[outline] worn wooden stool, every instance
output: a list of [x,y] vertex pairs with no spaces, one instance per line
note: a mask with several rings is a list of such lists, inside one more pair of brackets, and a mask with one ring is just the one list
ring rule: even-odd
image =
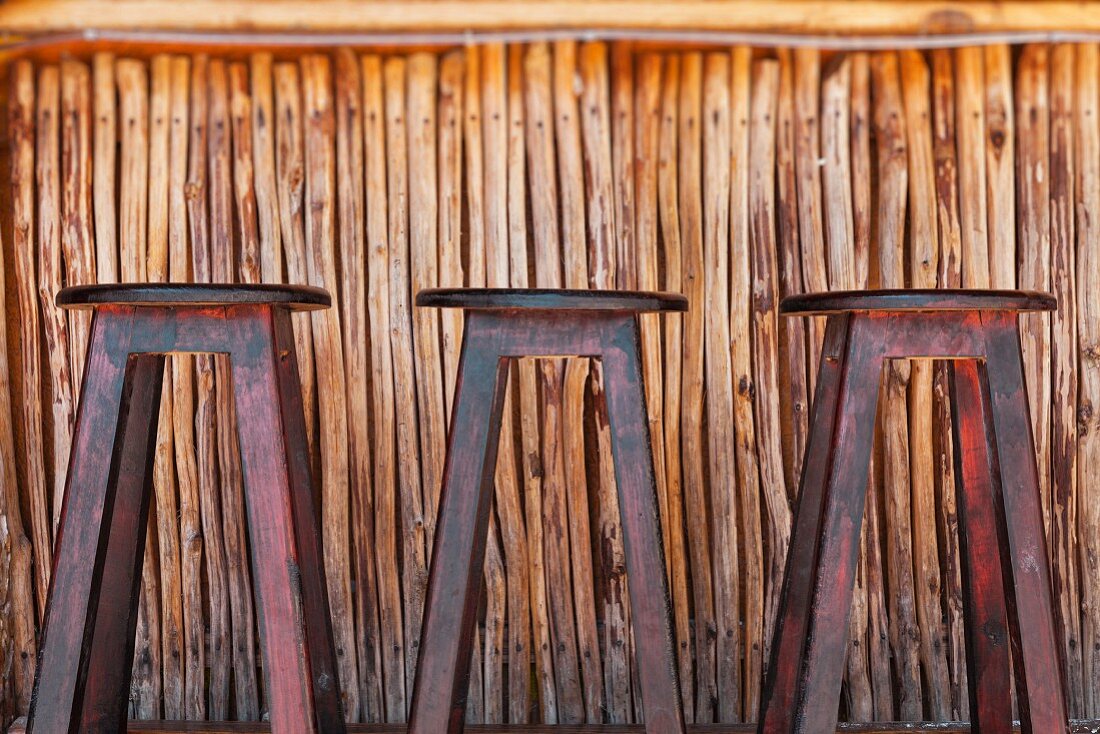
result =
[[1011,733],[1010,641],[1023,731],[1038,734],[1069,732],[1039,493],[1037,468],[1023,372],[1018,313],[1055,310],[1055,300],[1048,294],[1016,291],[960,291],[900,290],[811,294],[784,299],[781,309],[786,315],[828,315],[796,516],[758,730],[767,734],[835,732],[849,621],[883,360],[915,357],[949,359],[957,489],[963,562],[967,660],[974,731]]
[[319,289],[302,287],[133,284],[64,288],[56,298],[60,307],[93,309],[92,329],[48,597],[42,645],[29,718],[30,732],[124,732],[162,382],[166,352],[226,352],[231,360],[244,482],[271,722],[275,733],[344,732],[320,543],[290,313],[329,307],[329,294]]
[[463,730],[472,640],[478,607],[504,395],[510,361],[523,357],[589,356],[602,360],[616,481],[619,492],[631,607],[646,731],[653,734],[685,731],[675,663],[670,613],[649,432],[643,390],[637,313],[687,310],[687,300],[683,296],[657,293],[557,290],[442,289],[419,292],[416,305],[466,309],[462,348],[429,582],[409,731],[419,734],[457,733]]

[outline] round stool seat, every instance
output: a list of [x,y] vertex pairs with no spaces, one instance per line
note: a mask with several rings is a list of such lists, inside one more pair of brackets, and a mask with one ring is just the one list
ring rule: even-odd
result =
[[68,287],[59,291],[56,297],[57,306],[68,309],[85,309],[108,305],[148,306],[153,307],[218,306],[249,304],[279,305],[294,311],[304,311],[324,309],[331,306],[331,296],[323,289],[309,286],[264,284],[241,285],[237,284],[134,283],[117,284],[113,283]]
[[1019,290],[905,289],[886,289],[882,290],[852,290],[814,293],[790,296],[781,301],[780,312],[789,315],[821,315],[852,311],[880,311],[891,312],[989,310],[1027,312],[1057,310],[1057,301],[1053,296],[1045,292]]
[[684,296],[677,294],[654,292],[614,290],[480,288],[423,289],[416,295],[416,305],[423,307],[458,308],[473,310],[571,310],[637,312],[686,312],[689,304]]

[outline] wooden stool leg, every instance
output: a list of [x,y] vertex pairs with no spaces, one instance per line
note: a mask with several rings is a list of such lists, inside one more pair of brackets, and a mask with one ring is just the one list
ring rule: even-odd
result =
[[809,439],[776,630],[757,730],[763,734],[835,732],[851,601],[858,555],[882,365],[883,337],[870,318],[836,314],[828,320]]
[[[112,309],[97,313],[94,319],[56,546],[41,647],[27,731],[48,734],[83,731],[80,720],[89,670],[104,672],[104,660],[98,656],[97,664],[92,665],[95,631],[101,642],[107,629],[97,626],[100,597],[121,464],[133,465],[139,441],[127,445],[127,451],[122,451],[123,424],[131,413],[136,422],[141,410],[130,411],[123,401],[133,398],[135,370],[127,370],[132,309]],[[88,700],[89,708],[109,714],[126,705],[126,691],[119,698]],[[141,558],[119,558],[123,566],[108,574],[108,583],[125,582],[126,569],[140,568]],[[104,621],[117,633],[134,611]],[[132,651],[122,666],[117,659],[111,662],[124,670],[128,681]],[[118,686],[96,681],[92,687],[107,690]],[[140,482],[122,481],[129,490]],[[123,543],[116,544],[110,550],[120,550]],[[123,598],[128,602],[134,598],[127,594]]]
[[1014,666],[1023,732],[1049,733],[1068,732],[1068,719],[1053,608],[1053,598],[1039,492],[1036,456],[1029,415],[1016,314],[1010,313],[988,313],[983,313],[983,324],[986,328],[987,374],[991,415],[1000,470],[999,491],[996,495],[1003,533],[1001,552],[1013,648],[1018,664]]
[[270,714],[273,733],[344,732],[320,546],[320,529],[315,512],[294,346],[287,312],[267,306],[250,305],[227,308],[228,343],[235,345],[231,360],[245,490],[265,673],[270,694]]
[[1007,734],[1012,731],[1012,702],[1009,682],[1010,660],[1007,617],[994,498],[996,468],[993,464],[996,455],[978,363],[973,360],[951,361],[949,374],[953,422],[954,461],[961,531],[959,535],[963,562],[966,650],[971,716],[974,731],[983,734]]
[[460,361],[426,600],[419,656],[408,731],[414,734],[458,734],[463,728],[474,625],[479,599],[498,445],[508,360],[501,357],[497,334],[486,324],[482,324],[483,314],[474,311],[467,318]]
[[685,731],[674,647],[669,599],[652,455],[641,368],[639,327],[635,316],[624,316],[612,325],[602,360],[616,482],[618,488],[638,670],[646,731],[650,734],[668,734]]

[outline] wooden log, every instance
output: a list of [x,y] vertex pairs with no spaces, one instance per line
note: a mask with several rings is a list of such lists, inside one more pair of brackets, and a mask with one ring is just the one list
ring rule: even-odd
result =
[[238,263],[233,277],[243,283],[256,284],[261,283],[261,252],[262,246],[258,227],[256,194],[254,184],[254,150],[252,120],[253,116],[248,63],[234,62],[228,65],[229,109],[232,143],[232,189],[236,227]]
[[[521,360],[517,366],[518,386],[512,390],[513,400],[518,395],[521,465],[526,531],[531,635],[530,644],[533,654],[534,681],[532,686],[542,721],[555,721],[557,708],[543,543],[542,510],[542,466],[538,418],[539,402],[536,368],[533,360]],[[521,289],[529,286],[527,207],[524,48],[517,43],[508,47],[507,85],[508,105],[507,203],[510,285]]]
[[118,256],[116,192],[116,133],[117,127],[114,58],[110,53],[100,52],[93,56],[93,96],[94,122],[93,193],[97,282],[114,282],[118,281]]
[[[287,282],[294,284],[305,284],[308,280],[305,235],[304,168],[302,132],[301,99],[298,64],[292,63],[277,63],[274,67],[274,95],[276,127],[276,178],[280,227]],[[306,313],[292,315],[295,335],[296,352],[303,397],[303,407],[308,441],[312,455],[316,456],[316,396],[312,325],[311,317]]]
[[[596,622],[592,560],[589,526],[589,498],[583,421],[586,383],[589,375],[588,359],[566,360],[563,389],[562,440],[570,554],[573,582],[573,600],[585,717],[587,723],[602,721],[603,679]],[[577,82],[576,45],[573,41],[558,41],[553,47],[553,69],[554,129],[558,158],[558,176],[560,188],[562,258],[566,288],[591,288],[591,278],[610,271],[612,254],[605,248],[593,248],[593,262],[589,263],[585,235],[585,192]]]
[[[183,614],[182,651],[184,681],[182,715],[186,719],[202,719],[206,711],[205,662],[205,618],[203,588],[203,534],[200,492],[195,440],[194,364],[190,356],[175,356],[171,358],[172,374],[172,424],[176,474],[179,496],[180,572]],[[189,282],[191,278],[191,258],[188,245],[188,160],[191,63],[189,57],[177,56],[172,58],[170,76],[170,118],[168,180],[168,278],[173,282]],[[211,681],[216,680],[212,670]]]
[[348,446],[354,551],[353,573],[355,594],[354,624],[359,675],[361,712],[348,715],[351,720],[378,721],[383,719],[381,655],[379,648],[381,636],[378,607],[378,582],[373,556],[376,545],[374,494],[372,479],[372,449],[370,435],[370,360],[367,319],[366,232],[363,167],[364,154],[362,85],[359,60],[349,49],[340,49],[336,55],[336,178],[339,261],[339,282],[343,308],[341,321],[347,389]]
[[[708,477],[714,487],[740,489],[737,494],[754,492],[752,488],[740,486],[735,458],[743,458],[743,447],[734,434],[734,399],[732,380],[730,319],[731,177],[733,159],[743,160],[740,148],[735,154],[732,149],[730,55],[713,51],[705,56],[702,81],[703,257],[702,266],[707,305],[704,311]],[[740,571],[736,496],[729,490],[712,492],[710,515],[713,519],[715,610],[717,625],[717,720],[724,723],[739,720],[741,712],[741,642]]]
[[1081,639],[1080,581],[1077,572],[1078,546],[1077,530],[1078,502],[1076,450],[1077,426],[1076,314],[1077,310],[1074,199],[1075,158],[1074,81],[1076,57],[1075,48],[1072,44],[1057,44],[1049,52],[1049,95],[1050,291],[1059,302],[1059,309],[1051,315],[1050,350],[1051,401],[1051,521],[1049,542],[1059,622],[1063,637],[1067,698],[1071,716],[1084,716],[1085,700]]
[[[739,498],[743,556],[740,562],[744,605],[741,642],[744,656],[742,672],[742,721],[759,709],[759,692],[762,670],[765,582],[763,536],[760,505],[761,487],[754,408],[757,392],[752,361],[754,306],[758,299],[753,284],[753,258],[751,238],[750,185],[750,130],[751,48],[738,46],[731,54],[731,130],[730,279],[730,314],[731,374]],[[763,109],[767,110],[770,103],[765,100]]]
[[[1088,293],[1100,284],[1100,230],[1089,213],[1100,205],[1100,131],[1097,124],[1100,107],[1096,85],[1089,83],[1100,71],[1100,54],[1095,44],[1081,44],[1077,49],[1074,109],[1076,134],[1073,159],[1077,162],[1074,199],[1076,203],[1076,287],[1081,295]],[[1100,364],[1093,355],[1100,354],[1100,316],[1096,312],[1096,300],[1082,297],[1077,301],[1078,368],[1077,426],[1078,538],[1080,545],[1079,558],[1088,559],[1100,551],[1100,504],[1090,500],[1091,469],[1100,459],[1100,412],[1096,407],[1100,400]],[[1100,709],[1100,568],[1088,562],[1080,564],[1082,610],[1081,625],[1086,716]]]
[[62,283],[61,211],[59,129],[60,103],[59,69],[55,66],[43,66],[38,71],[36,95],[35,154],[35,179],[37,199],[37,290],[41,311],[49,378],[44,380],[50,405],[49,415],[44,417],[46,426],[52,428],[52,441],[42,446],[52,460],[46,476],[52,476],[52,528],[55,536],[65,489],[65,481],[75,412],[70,368],[68,329],[64,312],[54,304],[54,297]]
[[427,578],[425,527],[416,423],[413,342],[409,265],[408,216],[408,173],[406,116],[406,81],[407,63],[401,56],[386,59],[383,68],[385,99],[386,135],[389,212],[389,302],[391,351],[393,362],[395,414],[403,543],[402,593],[405,600],[404,621],[406,691],[411,693],[419,648],[420,632]]
[[[237,435],[237,422],[230,364],[227,355],[215,355],[214,360],[218,467],[229,602],[230,637],[236,715],[243,720],[257,720],[260,715],[258,698],[260,691],[256,676],[255,624],[249,558],[247,545],[243,479]],[[209,63],[207,97],[208,121],[207,151],[210,228],[210,271],[213,282],[237,282],[236,255],[233,239],[233,195],[231,149],[232,122],[229,103],[229,77],[226,64],[218,58]]]
[[[541,400],[542,521],[544,559],[553,659],[556,710],[543,710],[545,723],[579,723],[585,718],[585,705],[581,690],[581,673],[577,650],[577,632],[571,597],[572,573],[569,550],[569,528],[563,442],[563,370],[560,361],[539,361]],[[529,45],[524,61],[526,129],[530,188],[535,285],[544,288],[560,288],[563,282],[561,241],[559,237],[557,175],[555,166],[553,88],[550,49],[544,42]]]
[[371,353],[373,446],[373,484],[375,491],[375,561],[377,574],[384,715],[378,718],[390,722],[403,722],[406,714],[405,649],[402,622],[400,575],[398,568],[397,536],[398,526],[396,506],[398,491],[396,471],[393,362],[390,344],[389,242],[388,238],[385,117],[383,99],[381,59],[375,55],[361,58],[365,157],[367,312]]
[[251,106],[252,110],[251,131],[253,142],[253,175],[260,243],[261,276],[264,283],[283,283],[283,260],[281,234],[279,224],[279,202],[276,180],[275,153],[275,114],[272,79],[272,57],[269,52],[251,54],[250,61]]
[[[630,42],[617,42],[612,45],[610,59],[610,116],[613,174],[612,179],[616,229],[616,288],[636,290],[639,286],[639,257],[636,239],[636,220],[635,135],[634,48]],[[658,452],[654,452],[655,468],[659,477],[663,475],[663,460],[657,464]],[[658,478],[658,491],[662,494],[662,478]]]
[[[598,450],[595,499],[600,553],[597,578],[600,585],[599,614],[602,624],[604,676],[604,706],[610,723],[624,723],[632,719],[631,690],[631,654],[628,594],[618,497],[610,448],[610,434],[602,380],[602,363],[594,360],[591,364],[592,405],[596,415],[596,442]],[[618,217],[621,213],[616,205],[612,149],[612,133],[607,45],[600,41],[582,44],[579,54],[581,128],[584,146],[584,190],[587,201],[588,258],[589,263],[587,288],[614,289],[618,275]]]
[[[476,46],[464,51],[452,51],[443,56],[440,64],[438,120],[439,128],[439,287],[462,287],[465,283],[462,255],[463,215],[463,148],[471,143],[463,137],[464,117],[464,69],[466,57],[474,58],[477,54]],[[445,406],[449,419],[457,373],[461,345],[464,313],[459,309],[445,309],[439,315],[442,334],[442,351],[444,368]],[[470,207],[470,243],[480,242],[482,223],[479,201],[476,210],[472,201]],[[470,151],[471,160],[466,167],[471,178],[480,175],[481,159]],[[476,229],[478,237],[472,236]]]
[[[708,298],[705,282],[704,247],[703,243],[702,138],[703,113],[702,102],[703,59],[700,54],[689,53],[682,56],[679,96],[678,160],[683,292],[691,303],[701,303]],[[708,517],[703,463],[704,309],[692,309],[685,315],[682,354],[681,406],[682,448],[686,518]],[[689,521],[687,525],[695,620],[696,682],[695,723],[714,722],[717,714],[716,641],[718,626],[708,527]]]
[[[160,583],[162,687],[164,717],[179,720],[185,716],[184,697],[184,620],[179,515],[175,461],[172,369],[166,363],[161,396],[154,458],[153,483]],[[171,123],[171,57],[161,53],[150,61],[149,128],[149,187],[146,273],[150,282],[166,282],[169,278],[169,248],[168,233],[169,201],[169,142]]]
[[981,49],[969,47],[955,50],[956,133],[960,196],[960,223],[962,235],[962,278],[965,288],[987,288],[991,286],[990,269],[990,251],[988,241],[986,183],[984,81],[984,63]]
[[[201,509],[202,539],[205,561],[208,608],[209,641],[206,660],[209,670],[207,714],[212,719],[225,720],[229,713],[229,691],[231,656],[227,569],[221,517],[217,461],[216,407],[213,356],[201,354],[195,362],[195,408],[194,423],[196,466]],[[208,216],[207,182],[208,124],[208,59],[200,54],[192,60],[190,99],[190,131],[186,193],[191,275],[195,283],[211,282],[212,272]],[[186,416],[187,403],[181,402],[181,420]],[[177,378],[182,385],[187,377],[185,369]]]
[[1012,64],[1009,46],[1003,44],[983,46],[985,82],[985,145],[988,227],[991,286],[995,288],[1016,288],[1016,226],[1014,184],[1016,172],[1014,163],[1015,137],[1012,92]]
[[[669,568],[678,668],[685,721],[694,721],[695,661],[692,650],[691,616],[688,587],[688,564],[685,537],[680,408],[681,403],[683,322],[682,314],[668,314],[663,322],[665,333],[663,348],[665,367],[662,400],[667,418],[664,422],[664,451],[666,459],[666,486],[668,513],[669,539],[666,551]],[[660,93],[660,125],[658,135],[657,203],[663,254],[664,290],[677,293],[683,290],[677,157],[677,137],[679,125],[680,56],[667,54],[664,59],[664,71]]]
[[870,148],[870,131],[872,123],[870,109],[869,56],[864,51],[850,54],[850,108],[849,115],[851,152],[850,156],[854,235],[853,248],[854,252],[856,288],[868,287],[869,278],[872,228],[872,162]]
[[[341,337],[341,313],[338,300],[333,297],[333,308],[311,313],[316,364],[321,467],[320,477],[324,559],[342,699],[346,718],[358,717],[359,687],[351,586],[349,508],[349,454],[347,412],[342,399],[347,394]],[[328,57],[310,55],[302,59],[303,106],[306,196],[306,266],[310,285],[337,292],[336,253],[334,206],[334,116],[330,67]]]
[[[795,162],[803,279],[807,293],[827,290],[827,275],[821,199],[820,157],[819,120],[820,57],[816,49],[800,47],[793,51],[794,67]],[[816,380],[816,369],[824,336],[824,321],[820,316],[808,320],[809,391],[812,396]]]
[[[777,56],[779,67],[779,84],[776,117],[777,248],[780,272],[779,293],[781,298],[801,293],[804,289],[799,231],[797,188],[793,68],[792,55],[788,49],[778,49]],[[802,463],[808,436],[808,420],[810,401],[808,372],[817,366],[807,364],[806,320],[782,318],[779,322],[779,334],[781,353],[780,369],[784,472],[789,501],[793,501],[800,481]]]
[[[88,284],[96,281],[96,270],[91,203],[92,190],[91,103],[91,79],[88,65],[67,59],[60,64],[61,104],[61,168],[62,206],[61,239],[65,262],[65,280],[68,285]],[[90,327],[90,313],[68,313],[71,372],[75,402],[78,398]]]
[[[890,597],[890,633],[894,656],[894,670],[899,683],[898,714],[902,720],[922,720],[922,706],[920,667],[920,629],[917,617],[914,583],[911,519],[911,485],[908,418],[906,403],[910,374],[909,363],[894,361],[887,366],[881,418],[887,533],[886,547],[889,565]],[[879,234],[879,265],[883,287],[903,287],[905,283],[904,238],[907,180],[907,134],[898,75],[898,60],[894,52],[873,55],[870,64],[874,108],[879,188],[877,227]]]
[[34,208],[34,174],[35,90],[33,65],[28,61],[19,61],[12,65],[8,109],[8,136],[10,141],[14,268],[14,278],[19,324],[20,361],[18,371],[20,390],[19,408],[23,449],[21,481],[30,515],[31,538],[35,556],[35,589],[40,616],[45,607],[50,575],[50,564],[40,561],[51,556],[52,541],[50,500],[43,454],[43,432],[41,394],[41,361],[37,339],[39,332],[39,309],[36,274]]
[[[0,241],[0,320],[9,328],[0,342],[0,489],[0,545],[3,555],[0,565],[0,580],[6,613],[0,625],[4,630],[0,643],[4,645],[0,659],[9,673],[1,689],[6,699],[5,716],[25,715],[29,708],[37,662],[35,617],[35,577],[33,568],[35,547],[25,530],[22,514],[16,442],[17,428],[16,417],[12,404],[13,394],[18,401],[24,394],[16,387],[21,383],[18,362],[9,361],[9,338],[21,333],[8,318],[9,302],[6,296],[10,276],[4,262],[8,247]],[[18,101],[24,107],[19,113],[21,120],[29,111],[27,99]],[[11,102],[19,96],[8,93],[9,115],[16,113]],[[9,160],[15,163],[17,150],[13,146]],[[11,314],[18,313],[22,302],[17,299],[17,307]],[[23,258],[15,251],[17,266]],[[19,135],[26,136],[30,132],[23,129]],[[17,293],[23,286],[16,280]],[[21,73],[28,72],[13,72],[12,80]],[[13,182],[16,168],[12,165]]]
[[[754,420],[757,427],[757,450],[760,457],[760,484],[767,514],[764,525],[765,581],[762,604],[763,626],[760,642],[762,661],[768,658],[786,563],[786,550],[790,540],[791,515],[782,462],[782,424],[779,400],[778,267],[776,235],[775,171],[776,127],[779,86],[779,63],[771,60],[756,62],[753,67],[752,118],[750,137],[749,192],[752,293],[752,334],[754,387],[753,398]],[[746,702],[745,719],[754,719],[757,710],[756,701]],[[762,668],[756,671],[757,680],[762,677]]]
[[[954,469],[951,413],[947,363],[936,363],[933,386],[934,423],[932,437],[935,466],[935,483],[943,584],[949,637],[948,654],[950,668],[953,716],[963,719],[969,719],[968,678],[966,660],[960,555]],[[952,53],[943,48],[932,53],[932,78],[933,154],[935,170],[935,194],[940,251],[936,285],[942,288],[957,288],[961,286],[961,241],[955,136],[955,106]]]
[[[930,438],[933,428],[933,364],[926,359],[912,362],[909,389],[909,430],[914,569],[917,619],[921,629],[920,659],[927,686],[927,713],[936,720],[946,720],[951,714],[950,681],[946,653],[947,631],[943,623],[941,578],[935,509],[934,455]],[[908,198],[910,237],[909,267],[910,283],[913,287],[934,288],[937,282],[939,247],[935,193],[935,179],[931,124],[930,73],[924,58],[918,51],[900,51],[900,68],[908,158]]]
[[[506,394],[496,477],[496,504],[506,577],[507,603],[507,682],[504,690],[494,690],[488,675],[491,659],[487,638],[485,687],[487,722],[494,718],[512,723],[527,723],[528,717],[531,667],[530,662],[531,646],[529,568],[523,510],[521,502],[515,438],[514,409],[518,389],[510,386]],[[489,287],[510,287],[509,185],[508,60],[504,44],[488,44],[483,50],[481,67],[485,205],[486,283]],[[494,706],[503,707],[503,699],[508,701],[507,716],[496,716]]]

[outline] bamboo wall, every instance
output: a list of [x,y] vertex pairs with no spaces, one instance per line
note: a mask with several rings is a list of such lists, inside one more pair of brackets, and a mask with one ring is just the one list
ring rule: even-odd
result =
[[[754,719],[779,592],[823,324],[778,319],[778,298],[802,291],[874,287],[1021,287],[1053,290],[1062,309],[1025,320],[1025,352],[1072,714],[1100,717],[1100,414],[1100,307],[1092,296],[1100,286],[1100,48],[1093,44],[834,54],[809,49],[677,49],[561,41],[526,45],[489,44],[435,53],[338,49],[326,54],[83,55],[9,63],[0,228],[7,341],[0,340],[0,717],[26,712],[88,329],[87,315],[55,309],[52,296],[61,285],[122,280],[310,283],[331,290],[337,309],[297,318],[297,342],[323,513],[324,553],[346,709],[350,720],[402,721],[410,701],[461,328],[457,314],[414,309],[413,293],[434,285],[664,289],[689,295],[689,314],[644,318],[645,371],[685,709],[696,723]],[[474,722],[630,722],[639,714],[623,556],[598,364],[570,360],[521,363],[513,375],[496,486],[469,711]],[[265,708],[231,396],[222,358],[173,358],[162,408],[132,691],[132,716],[144,718],[260,718]],[[968,718],[956,517],[945,372],[929,362],[888,367],[853,612],[842,711],[852,721]]]

